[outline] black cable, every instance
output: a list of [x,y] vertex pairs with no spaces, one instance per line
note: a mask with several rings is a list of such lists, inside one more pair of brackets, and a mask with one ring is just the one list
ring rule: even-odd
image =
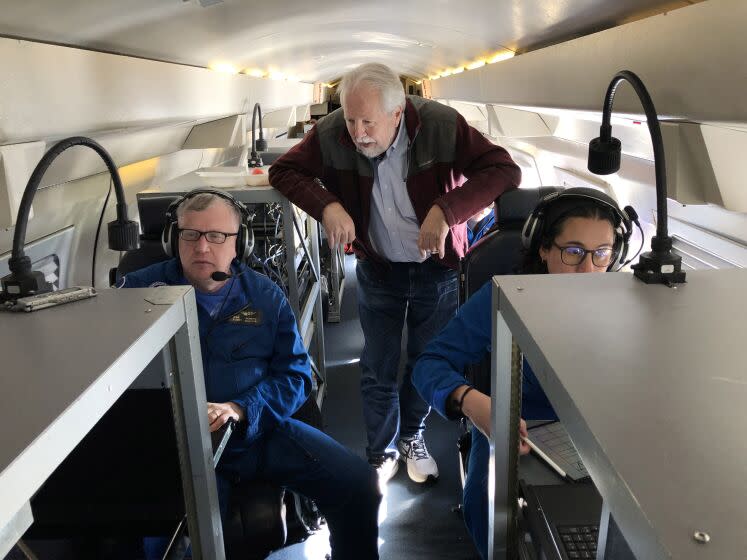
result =
[[295,213],[291,207],[292,220],[298,234],[299,234],[300,240],[310,266],[314,274],[315,280],[317,282],[321,281],[318,273],[314,266],[311,256],[305,242],[304,236],[301,232]]
[[644,242],[645,238],[643,230],[638,219],[635,219],[634,222],[638,228],[640,233],[641,239],[640,245],[638,250],[635,255],[623,263],[622,268],[626,266],[635,260],[641,252],[644,246]]
[[91,276],[91,286],[95,288],[95,276],[97,252],[98,243],[100,231],[108,201],[112,192],[113,182],[110,177],[109,191],[108,191],[101,211],[96,230],[93,248]]

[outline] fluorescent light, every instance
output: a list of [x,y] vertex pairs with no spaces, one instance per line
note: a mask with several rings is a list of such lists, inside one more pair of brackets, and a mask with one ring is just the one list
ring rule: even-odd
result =
[[253,68],[249,68],[244,70],[244,74],[254,77],[261,78],[266,76],[267,74],[268,73],[260,69]]
[[208,68],[211,70],[224,73],[235,74],[239,74],[239,69],[233,65],[229,63],[221,62],[209,64]]
[[483,66],[486,64],[486,60],[481,59],[468,64],[466,67],[467,70],[472,70]]
[[457,67],[452,70],[452,74],[458,74],[464,72],[464,67]]
[[513,57],[515,53],[512,51],[505,50],[507,51],[500,51],[491,56],[487,61],[488,64],[492,64],[501,61],[509,59]]

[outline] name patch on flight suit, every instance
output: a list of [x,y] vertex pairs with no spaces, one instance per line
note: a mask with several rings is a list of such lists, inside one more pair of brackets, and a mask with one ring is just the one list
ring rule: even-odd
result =
[[253,309],[250,304],[235,313],[227,319],[228,323],[244,325],[262,325],[262,311]]

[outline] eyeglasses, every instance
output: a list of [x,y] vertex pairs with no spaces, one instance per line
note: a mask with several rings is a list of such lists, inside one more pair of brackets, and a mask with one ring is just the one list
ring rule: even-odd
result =
[[609,266],[615,251],[611,248],[605,247],[589,250],[576,246],[560,246],[555,243],[552,244],[559,249],[561,253],[561,260],[565,265],[572,266],[578,266],[583,262],[587,254],[591,254],[592,261],[593,265],[600,268]]
[[192,229],[179,229],[179,237],[183,240],[191,242],[196,242],[204,235],[206,240],[210,243],[215,244],[222,244],[226,242],[227,237],[235,236],[239,233],[227,233],[215,231],[210,231],[204,232]]

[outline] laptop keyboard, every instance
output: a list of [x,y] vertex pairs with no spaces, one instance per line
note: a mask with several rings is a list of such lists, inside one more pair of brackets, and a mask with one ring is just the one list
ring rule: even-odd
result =
[[557,530],[560,536],[561,542],[568,560],[583,559],[596,559],[598,535],[598,525],[583,525],[573,526],[567,525],[565,526],[557,526]]

